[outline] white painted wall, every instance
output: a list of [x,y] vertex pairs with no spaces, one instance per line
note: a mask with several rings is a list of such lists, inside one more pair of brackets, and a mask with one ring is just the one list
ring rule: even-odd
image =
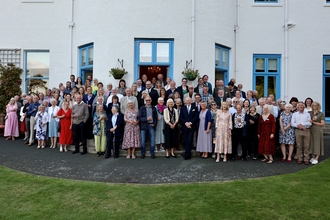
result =
[[[117,59],[124,59],[124,66],[130,74],[123,77],[129,86],[133,81],[134,65],[134,38],[174,38],[174,66],[175,80],[180,83],[182,77],[181,72],[185,65],[185,61],[191,59],[191,8],[192,0],[169,0],[165,1],[143,0],[138,1],[124,0],[120,1],[102,0],[94,1],[74,1],[74,19],[75,25],[73,35],[73,73],[78,76],[78,47],[88,43],[94,43],[94,77],[105,83],[112,82],[115,86],[119,82],[108,76],[110,68],[117,66]],[[69,79],[70,71],[69,44],[70,0],[56,0],[52,3],[23,3],[19,0],[2,0],[0,4],[0,8],[4,8],[0,15],[0,48],[43,49],[50,49],[50,87],[57,86],[59,82],[64,82]],[[289,20],[297,25],[289,30],[289,54],[288,97],[296,96],[300,99],[310,96],[316,100],[322,100],[322,56],[330,53],[330,26],[326,24],[330,19],[330,7],[325,7],[325,0],[289,0]],[[284,0],[279,0],[278,7],[257,7],[253,0],[240,0],[240,20],[237,62],[237,82],[243,84],[245,90],[252,88],[252,60],[253,54],[282,54],[281,71],[283,74],[284,54]],[[199,69],[202,75],[207,74],[214,87],[214,45],[218,43],[230,48],[230,64],[229,79],[234,75],[235,41],[234,26],[236,19],[236,0],[195,0],[195,54],[194,67]],[[285,90],[282,86],[282,98]]]

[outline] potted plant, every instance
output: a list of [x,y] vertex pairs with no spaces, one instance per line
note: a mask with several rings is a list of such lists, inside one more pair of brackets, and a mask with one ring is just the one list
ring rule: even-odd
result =
[[194,81],[199,75],[199,74],[198,70],[193,69],[189,68],[185,68],[183,72],[182,70],[182,74],[190,81]]
[[5,66],[3,66],[0,62],[0,114],[3,116],[0,116],[0,122],[2,121],[1,117],[3,117],[6,113],[6,106],[9,102],[11,98],[12,98],[16,95],[21,95],[22,92],[20,87],[22,82],[21,76],[24,70],[20,68],[11,63],[9,63]]
[[114,77],[116,79],[121,79],[124,75],[128,73],[124,68],[121,68],[117,67],[115,68],[111,68],[110,72],[109,70],[109,75]]

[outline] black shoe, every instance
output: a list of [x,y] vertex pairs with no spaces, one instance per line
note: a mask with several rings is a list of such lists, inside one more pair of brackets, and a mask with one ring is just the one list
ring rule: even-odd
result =
[[142,159],[146,158],[145,157],[145,155],[143,154],[139,157]]
[[98,151],[96,155],[98,158],[100,155],[100,153]]
[[81,155],[83,155],[87,153],[88,152],[81,152]]
[[242,158],[242,161],[248,161],[247,158],[243,157],[245,158]]
[[73,151],[72,154],[80,153],[79,152],[79,151]]
[[171,157],[176,158],[178,157],[175,155],[170,154]]
[[156,158],[155,155],[151,155],[151,159],[155,159]]
[[114,155],[114,158],[119,158],[119,155]]
[[112,156],[110,155],[111,156],[106,155],[105,158],[106,159],[110,158]]
[[100,152],[102,153],[100,154],[105,156],[107,154],[104,152]]
[[235,159],[234,156],[233,158],[232,156],[231,161],[233,161],[234,163]]
[[170,158],[169,154],[167,157],[166,155],[166,158]]

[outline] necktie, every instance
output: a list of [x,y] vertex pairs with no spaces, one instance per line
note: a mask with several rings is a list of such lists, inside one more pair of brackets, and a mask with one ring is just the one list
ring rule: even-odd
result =
[[188,106],[188,115],[190,112],[190,106]]

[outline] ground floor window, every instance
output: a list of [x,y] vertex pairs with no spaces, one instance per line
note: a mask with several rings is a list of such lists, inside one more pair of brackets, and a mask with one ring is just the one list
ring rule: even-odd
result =
[[281,55],[277,54],[253,54],[253,89],[258,91],[259,97],[266,97],[271,94],[273,94],[277,100],[281,95],[280,92],[280,79],[281,67],[280,63],[281,59]]
[[87,77],[87,76],[91,76],[91,79],[93,79],[93,61],[94,47],[93,43],[89,43],[91,44],[88,44],[78,47],[79,51],[79,74],[81,78],[82,76],[83,83]]
[[135,71],[134,76],[135,80],[143,75],[147,75],[148,80],[152,80],[152,78],[157,77],[158,74],[163,74],[164,81],[167,77],[171,77],[173,79],[173,39],[135,39]]
[[46,93],[47,90],[49,86],[49,65],[50,55],[48,50],[31,50],[27,51],[24,51],[24,65],[25,87],[25,91],[29,94],[35,95],[41,93]]
[[[230,49],[227,47],[217,44],[215,46],[215,80],[223,80],[225,84],[226,86],[228,82],[229,63],[229,53]],[[214,81],[214,86],[215,84],[215,82]]]
[[330,92],[329,94],[330,88],[330,55],[326,55],[328,56],[324,56],[323,63],[323,92],[324,96],[323,99],[323,103],[322,108],[326,118],[327,118],[327,121],[330,120]]

